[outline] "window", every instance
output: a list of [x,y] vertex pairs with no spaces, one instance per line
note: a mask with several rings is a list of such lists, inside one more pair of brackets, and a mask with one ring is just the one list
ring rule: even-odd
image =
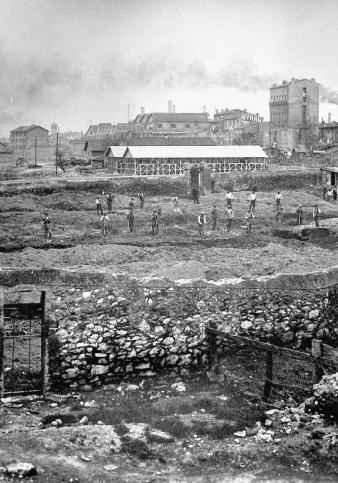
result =
[[185,128],[190,128],[190,124],[188,123],[186,123],[185,126]]
[[157,128],[162,128],[162,123],[157,123]]
[[176,123],[171,123],[170,126],[172,128],[176,128]]

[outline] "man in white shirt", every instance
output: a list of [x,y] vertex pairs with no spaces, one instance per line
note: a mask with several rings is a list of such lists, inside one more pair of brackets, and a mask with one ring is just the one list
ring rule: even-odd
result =
[[226,194],[225,199],[226,197],[227,209],[232,208],[232,201],[234,197],[233,196],[232,192],[230,191]]
[[255,210],[256,198],[256,192],[254,191],[253,190],[249,197],[250,204],[249,206],[249,210],[253,210],[253,211]]
[[109,217],[104,213],[103,214],[100,219],[100,222],[102,226],[102,235],[105,236],[107,234],[108,228]]
[[199,216],[198,217],[198,224],[199,234],[202,235],[204,234],[204,225],[206,224],[206,220],[204,212],[201,212]]
[[277,212],[281,209],[281,205],[282,197],[281,193],[278,191],[275,197],[276,205]]

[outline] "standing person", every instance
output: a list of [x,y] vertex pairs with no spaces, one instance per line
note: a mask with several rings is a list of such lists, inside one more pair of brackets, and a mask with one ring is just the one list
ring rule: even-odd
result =
[[192,190],[192,194],[194,203],[199,204],[199,187],[196,185],[195,184]]
[[335,185],[333,189],[333,200],[336,201],[337,201],[337,186]]
[[129,232],[133,232],[134,230],[134,214],[133,209],[130,209],[129,213],[127,215],[128,224]]
[[204,234],[204,227],[206,223],[206,220],[204,212],[201,212],[199,216],[198,217],[198,224],[199,234],[202,235]]
[[232,221],[234,217],[233,209],[231,208],[227,208],[225,211],[226,228],[228,232],[230,232],[232,223]]
[[297,219],[297,223],[295,224],[299,225],[302,225],[303,217],[303,208],[301,204],[299,204],[297,210],[296,209]]
[[46,211],[44,217],[42,221],[44,231],[44,235],[47,240],[51,240],[52,236],[51,227],[51,221],[49,217],[49,213],[47,212]]
[[101,198],[98,195],[96,198],[96,208],[97,214],[101,214],[101,215],[103,214]]
[[143,209],[144,205],[144,203],[145,197],[143,193],[139,193],[138,195],[140,203],[140,208]]
[[256,191],[254,190],[252,190],[252,192],[249,197],[250,204],[249,205],[249,210],[255,211],[256,199]]
[[278,225],[280,225],[282,223],[283,215],[283,208],[280,207],[277,211],[276,216],[276,220]]
[[322,192],[324,202],[326,200],[327,188],[324,184]]
[[251,209],[249,208],[245,216],[246,226],[247,228],[247,232],[250,233],[252,229],[252,224],[254,217],[254,216]]
[[105,236],[107,234],[108,230],[109,217],[104,213],[103,213],[100,219],[100,222],[102,226],[102,236]]
[[179,204],[179,200],[177,196],[176,195],[173,199],[173,208],[175,213],[180,214],[181,212],[180,206]]
[[278,191],[275,197],[276,206],[277,212],[281,209],[281,206],[282,196],[280,192],[281,191]]
[[217,207],[215,202],[211,211],[212,230],[213,231],[215,231],[217,226],[218,218],[218,212]]
[[159,218],[158,213],[155,209],[152,214],[151,219],[152,235],[154,236],[158,234],[159,230]]
[[327,191],[327,199],[330,203],[333,199],[333,189],[331,186]]
[[111,193],[108,193],[106,197],[107,199],[107,208],[110,213],[112,212],[112,208],[113,198]]
[[314,205],[313,212],[313,217],[315,224],[316,227],[319,227],[319,220],[321,213],[320,208],[319,210],[318,205]]
[[132,211],[134,210],[134,203],[135,205],[134,200],[134,198],[131,198],[128,207],[129,205],[129,210]]
[[231,191],[228,191],[225,197],[226,199],[226,204],[228,209],[231,208],[232,210],[232,202],[234,197]]
[[215,193],[215,184],[216,182],[214,173],[212,173],[211,176],[210,184],[211,188],[211,194]]

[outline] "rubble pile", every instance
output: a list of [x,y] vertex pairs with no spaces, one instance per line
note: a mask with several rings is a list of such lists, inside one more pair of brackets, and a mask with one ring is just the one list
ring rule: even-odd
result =
[[313,398],[314,404],[318,411],[330,419],[334,419],[338,424],[338,372],[331,375],[324,375],[320,382],[314,386],[314,396]]

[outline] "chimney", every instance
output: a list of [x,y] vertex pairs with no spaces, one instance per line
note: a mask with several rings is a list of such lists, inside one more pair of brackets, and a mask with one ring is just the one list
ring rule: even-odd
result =
[[331,113],[328,113],[328,123],[331,123]]
[[170,99],[168,102],[168,113],[172,113],[173,111],[173,103]]
[[206,107],[204,104],[203,109],[203,113],[206,113]]
[[172,108],[172,112],[175,113],[176,111],[176,105],[173,105]]
[[315,78],[311,78],[311,81],[314,82],[315,82]]
[[142,115],[145,114],[145,108],[143,105],[140,109],[140,112]]
[[291,82],[295,82],[295,78],[292,77],[291,80]]

